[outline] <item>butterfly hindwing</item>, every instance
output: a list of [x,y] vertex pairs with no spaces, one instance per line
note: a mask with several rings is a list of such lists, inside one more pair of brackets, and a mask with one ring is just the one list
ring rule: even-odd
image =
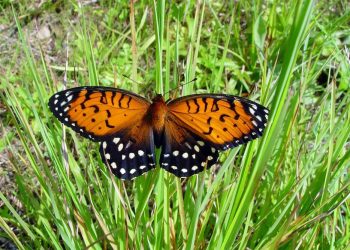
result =
[[225,150],[247,142],[261,136],[266,125],[268,114],[268,110],[263,106],[249,100],[236,96],[213,94],[205,94],[203,95],[196,95],[188,96],[176,99],[167,103],[169,111],[179,124],[198,136],[204,141],[209,141],[221,150]]
[[49,103],[50,109],[61,122],[83,136],[92,140],[101,141],[105,138],[114,134],[126,128],[131,124],[135,123],[137,119],[145,114],[150,104],[146,99],[131,92],[114,88],[96,87],[79,87],[66,90],[57,93],[50,98]]
[[179,177],[188,177],[198,173],[207,168],[208,169],[217,162],[218,156],[218,151],[210,142],[206,142],[194,134],[179,125],[170,115],[165,125],[165,129],[162,144],[162,150],[160,158],[160,166],[171,173]]
[[154,168],[155,168],[154,143],[153,132],[150,126],[143,126],[142,119],[130,128],[122,131],[112,136],[101,142],[100,149],[100,153],[104,162],[118,178],[122,179],[129,180],[141,175]]

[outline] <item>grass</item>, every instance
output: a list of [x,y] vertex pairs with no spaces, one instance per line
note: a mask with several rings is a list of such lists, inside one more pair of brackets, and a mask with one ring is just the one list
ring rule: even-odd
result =
[[[282,4],[278,1],[238,1],[230,3],[207,1],[172,3],[163,0],[130,2],[102,1],[98,3],[59,1],[34,8],[34,3],[1,3],[2,43],[0,99],[6,111],[1,114],[1,128],[0,151],[6,162],[0,175],[5,176],[14,173],[12,181],[0,189],[0,237],[8,239],[20,249],[46,248],[55,249],[141,249],[205,249],[348,249],[350,240],[349,228],[350,102],[349,24],[350,10],[345,1],[320,2],[291,0]],[[215,92],[246,96],[270,108],[269,124],[262,138],[220,154],[220,168],[206,171],[190,178],[181,180],[159,168],[130,182],[117,180],[102,163],[98,151],[98,145],[80,137],[70,130],[62,127],[47,108],[48,97],[67,86],[99,85],[115,86],[140,93],[149,98],[160,92],[168,96]],[[34,35],[46,25],[50,27],[49,42]],[[189,81],[196,77],[196,81],[172,92],[167,91]],[[122,76],[129,75],[133,82]]]

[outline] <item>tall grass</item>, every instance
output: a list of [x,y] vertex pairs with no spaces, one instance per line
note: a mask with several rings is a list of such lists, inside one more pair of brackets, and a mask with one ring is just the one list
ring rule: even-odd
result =
[[[1,154],[9,156],[10,165],[6,167],[15,173],[15,190],[2,189],[0,195],[0,236],[9,239],[20,249],[40,248],[99,249],[178,249],[272,249],[276,248],[343,249],[349,247],[349,151],[350,119],[348,30],[350,17],[349,10],[336,7],[332,12],[323,4],[312,1],[260,2],[237,1],[230,3],[206,1],[172,3],[163,0],[114,3],[110,0],[88,5],[67,3],[59,5],[60,15],[56,15],[54,9],[47,5],[39,10],[42,20],[48,17],[55,18],[64,32],[58,38],[56,56],[58,60],[49,60],[45,49],[37,50],[30,32],[32,24],[24,21],[23,15],[31,16],[31,12],[19,3],[3,7],[3,12],[12,10],[12,15],[4,14],[1,18],[17,31],[17,43],[14,48],[20,55],[13,69],[11,63],[1,65],[1,101],[8,110],[1,119],[6,147],[0,148]],[[57,91],[66,87],[99,84],[133,90],[149,97],[159,92],[169,96],[208,92],[227,93],[246,96],[269,107],[270,113],[268,126],[262,138],[221,154],[220,166],[186,179],[179,179],[159,168],[131,181],[122,181],[114,177],[101,161],[98,151],[98,145],[80,137],[69,129],[65,129],[50,113],[47,106],[48,98]],[[9,198],[11,191],[22,204],[20,209]],[[196,81],[168,93],[170,89],[190,81],[197,77]],[[125,79],[122,74],[129,75],[136,81],[143,79],[141,84]],[[342,1],[334,1],[335,6],[342,6]]]

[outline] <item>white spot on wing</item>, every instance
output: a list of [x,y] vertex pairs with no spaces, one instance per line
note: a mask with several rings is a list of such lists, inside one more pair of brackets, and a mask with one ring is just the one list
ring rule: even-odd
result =
[[113,139],[113,141],[115,144],[119,144],[118,143],[120,140],[120,138],[116,137]]
[[143,169],[147,167],[145,165],[141,165],[139,168],[142,170]]
[[109,160],[110,160],[111,157],[110,154],[106,153],[108,154],[105,154],[105,158]]
[[249,111],[253,116],[255,114],[255,110],[253,108],[249,107]]
[[130,172],[130,174],[134,174],[136,171],[136,169],[131,169]]
[[188,170],[184,168],[180,170],[184,173],[187,173],[188,171]]
[[121,174],[125,174],[126,172],[127,171],[123,168],[121,168],[120,171]]
[[186,152],[182,154],[183,159],[184,158],[188,158],[188,153]]
[[123,148],[123,143],[120,143],[118,147],[118,151],[121,151]]
[[174,156],[178,156],[179,152],[180,151],[175,150],[173,153]]
[[127,155],[122,155],[122,160],[125,160],[126,156]]
[[193,170],[191,171],[195,171],[199,168],[196,166],[193,166],[191,169]]
[[130,147],[132,143],[130,140],[129,140],[126,146],[125,147],[126,149]]
[[256,117],[261,123],[262,119],[261,116],[257,115]]
[[207,158],[209,161],[213,159],[213,157],[209,155]]
[[165,159],[166,158],[169,157],[169,154],[164,154]]
[[129,152],[129,158],[132,159],[135,157],[135,154],[131,152],[130,154]]
[[140,150],[138,150],[138,154],[139,156],[143,156],[144,155],[144,151]]
[[171,166],[172,169],[177,170],[177,166],[173,166],[175,165]]
[[54,102],[55,106],[57,104],[58,100],[57,98]]
[[197,153],[198,152],[200,151],[199,147],[196,145],[195,144],[194,149]]
[[111,165],[112,168],[115,169],[117,168],[117,166],[115,162],[112,162]]
[[107,147],[107,142],[105,141],[102,143],[103,149],[106,149]]
[[71,95],[67,97],[67,101],[70,102],[73,98],[73,96]]
[[202,141],[197,141],[197,142],[200,146],[204,146],[206,144]]

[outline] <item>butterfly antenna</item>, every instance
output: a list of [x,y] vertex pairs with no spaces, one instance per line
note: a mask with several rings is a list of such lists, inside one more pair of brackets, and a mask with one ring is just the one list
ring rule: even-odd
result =
[[136,81],[123,74],[122,75],[122,76],[133,82],[137,84],[142,85],[142,83]]
[[196,78],[192,79],[192,80],[182,84],[180,84],[176,87],[171,89],[168,91],[164,93],[164,95],[170,93],[170,92],[180,88],[181,87],[188,84],[196,81],[198,79]]

